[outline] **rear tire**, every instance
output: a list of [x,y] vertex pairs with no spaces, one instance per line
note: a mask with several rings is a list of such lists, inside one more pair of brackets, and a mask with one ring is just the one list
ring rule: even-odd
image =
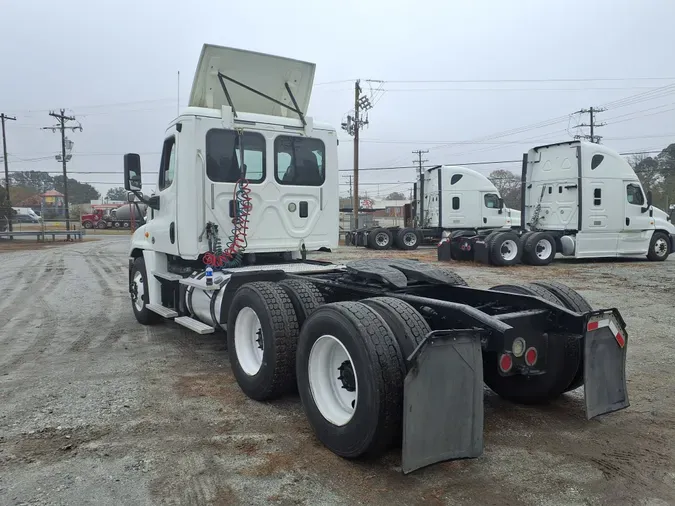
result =
[[518,264],[522,256],[522,245],[518,236],[513,232],[500,232],[488,238],[489,252],[491,262],[495,265],[502,266],[509,266]]
[[280,286],[271,282],[253,282],[241,286],[236,292],[232,300],[228,314],[227,327],[227,344],[232,370],[241,389],[250,398],[260,401],[277,398],[295,388],[295,353],[297,344],[298,324],[295,312],[290,298]]
[[279,285],[289,297],[294,309],[299,327],[301,328],[307,318],[317,309],[325,303],[324,297],[315,285],[309,281],[292,279],[287,279],[279,282]]
[[449,268],[439,267],[434,266],[434,270],[440,272],[447,279],[447,283],[452,285],[459,286],[468,286],[468,283],[464,279]]
[[671,252],[670,249],[670,239],[664,232],[655,232],[652,236],[647,257],[651,261],[662,261],[666,260]]
[[405,301],[391,297],[375,297],[360,301],[377,311],[376,312],[382,317],[392,330],[397,341],[403,357],[406,362],[406,371],[408,370],[407,363],[408,358],[431,330],[427,322],[417,310]]
[[395,237],[395,243],[398,249],[403,250],[413,250],[418,248],[420,241],[419,237],[417,233],[414,229],[410,228],[405,228],[398,231]]
[[299,392],[306,415],[319,440],[337,455],[348,458],[378,455],[385,451],[400,437],[403,406],[403,382],[405,375],[404,359],[391,329],[374,309],[360,302],[338,302],[322,306],[307,319],[299,336],[297,354],[297,380]]
[[391,248],[393,241],[393,234],[388,229],[382,228],[376,228],[369,233],[367,241],[368,245],[371,249],[378,250],[386,250]]
[[548,347],[546,351],[547,361],[547,371],[543,374],[535,376],[526,376],[517,374],[510,376],[501,376],[498,371],[497,359],[499,355],[495,352],[485,352],[483,360],[485,384],[499,396],[512,402],[524,404],[537,404],[550,401],[562,395],[574,376],[580,360],[578,341],[575,336],[567,336],[563,334],[549,333]]
[[[523,404],[535,404],[550,401],[563,394],[575,377],[580,367],[583,355],[583,349],[580,342],[575,336],[556,333],[550,333],[546,353],[547,365],[546,373],[535,376],[514,375],[510,376],[500,376],[498,369],[498,352],[484,352],[484,380],[487,386],[501,397],[511,401]],[[546,288],[532,284],[524,285],[499,285],[489,289],[509,293],[536,296],[562,307],[565,306],[558,297]]]
[[[535,284],[551,292],[561,301],[563,306],[572,311],[583,313],[592,311],[592,307],[588,301],[580,294],[566,285],[556,282],[551,281],[547,282],[535,282]],[[570,385],[566,388],[565,392],[575,390],[584,384],[584,353],[585,343],[583,339],[580,342],[581,353],[579,367]]]
[[97,225],[96,225],[98,229],[106,229],[107,227],[107,223],[104,221],[102,220],[98,222]]
[[538,266],[542,266],[550,264],[556,256],[556,242],[553,236],[547,233],[541,232],[536,232],[526,237],[523,236],[521,243],[523,244],[523,262],[530,265]]

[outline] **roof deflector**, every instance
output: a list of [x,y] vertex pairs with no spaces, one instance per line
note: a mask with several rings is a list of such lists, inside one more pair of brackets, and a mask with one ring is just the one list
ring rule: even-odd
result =
[[305,125],[305,117],[311,96],[315,68],[315,64],[255,52],[204,44],[195,75],[188,106],[212,108],[219,108],[225,105],[230,105],[236,117],[237,111],[286,117],[289,111],[296,114]]

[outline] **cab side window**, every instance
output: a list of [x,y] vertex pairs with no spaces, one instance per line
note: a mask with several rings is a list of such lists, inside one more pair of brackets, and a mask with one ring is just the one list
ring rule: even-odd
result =
[[165,140],[162,152],[159,175],[159,190],[161,191],[169,187],[172,183],[175,177],[176,159],[176,148],[175,137],[171,136]]
[[484,197],[485,208],[495,209],[499,208],[499,197],[495,194],[486,194]]
[[635,205],[640,205],[640,206],[644,205],[644,197],[641,189],[639,185],[635,184],[628,184],[626,188],[627,188],[627,199],[628,203]]

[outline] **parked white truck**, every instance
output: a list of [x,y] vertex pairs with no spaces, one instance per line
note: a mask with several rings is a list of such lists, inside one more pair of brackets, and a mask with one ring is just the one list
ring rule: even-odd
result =
[[503,199],[495,186],[486,176],[468,167],[441,165],[425,169],[414,186],[414,203],[412,216],[415,226],[407,227],[365,227],[351,231],[346,236],[347,245],[365,246],[377,250],[386,250],[392,248],[407,250],[415,249],[425,242],[437,242],[450,233],[459,231],[485,234],[497,229],[508,229],[513,225],[519,225],[521,220],[519,211],[504,207]]
[[365,260],[342,265],[306,260],[306,251],[337,246],[339,189],[336,129],[306,117],[315,68],[311,63],[206,44],[199,60],[188,108],[169,125],[164,137],[157,193],[149,198],[142,194],[140,156],[131,153],[124,156],[125,187],[151,208],[146,223],[133,234],[129,256],[129,290],[133,312],[140,323],[148,325],[169,319],[200,334],[226,330],[230,364],[238,385],[251,398],[262,402],[298,389],[305,413],[318,438],[335,454],[348,458],[376,455],[402,443],[402,468],[405,473],[442,460],[480,456],[483,448],[483,382],[503,398],[522,403],[546,402],[583,385],[587,418],[628,407],[625,374],[627,335],[622,317],[617,309],[592,310],[583,297],[563,285],[551,283],[501,285],[488,290],[470,288],[461,277],[445,269],[413,261]]
[[604,145],[580,141],[571,141],[532,148],[523,157],[522,178],[521,223],[511,231],[495,232],[488,235],[472,234],[452,238],[456,248],[472,252],[474,260],[501,265],[512,265],[522,261],[536,265],[548,265],[558,252],[566,257],[581,258],[625,257],[644,256],[653,261],[664,261],[675,249],[675,228],[666,212],[653,206],[651,194],[644,191],[637,175],[627,161],[616,152]]

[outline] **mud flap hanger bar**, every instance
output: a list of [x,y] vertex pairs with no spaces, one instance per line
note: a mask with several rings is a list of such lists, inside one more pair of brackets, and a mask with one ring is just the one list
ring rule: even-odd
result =
[[218,73],[218,78],[229,105],[232,109],[234,117],[237,117],[237,113],[224,80],[229,81],[247,90],[271,101],[297,114],[302,122],[303,126],[306,126],[306,121],[303,114],[300,110],[296,100],[287,81],[284,83],[286,91],[289,95],[294,107],[292,107],[272,97],[238,81],[219,72]]
[[443,330],[430,332],[407,359],[411,365],[404,381],[404,404],[402,458],[402,471],[406,474],[423,467],[446,460],[479,457],[483,452],[483,380],[481,338],[484,331],[477,329],[463,330]]

